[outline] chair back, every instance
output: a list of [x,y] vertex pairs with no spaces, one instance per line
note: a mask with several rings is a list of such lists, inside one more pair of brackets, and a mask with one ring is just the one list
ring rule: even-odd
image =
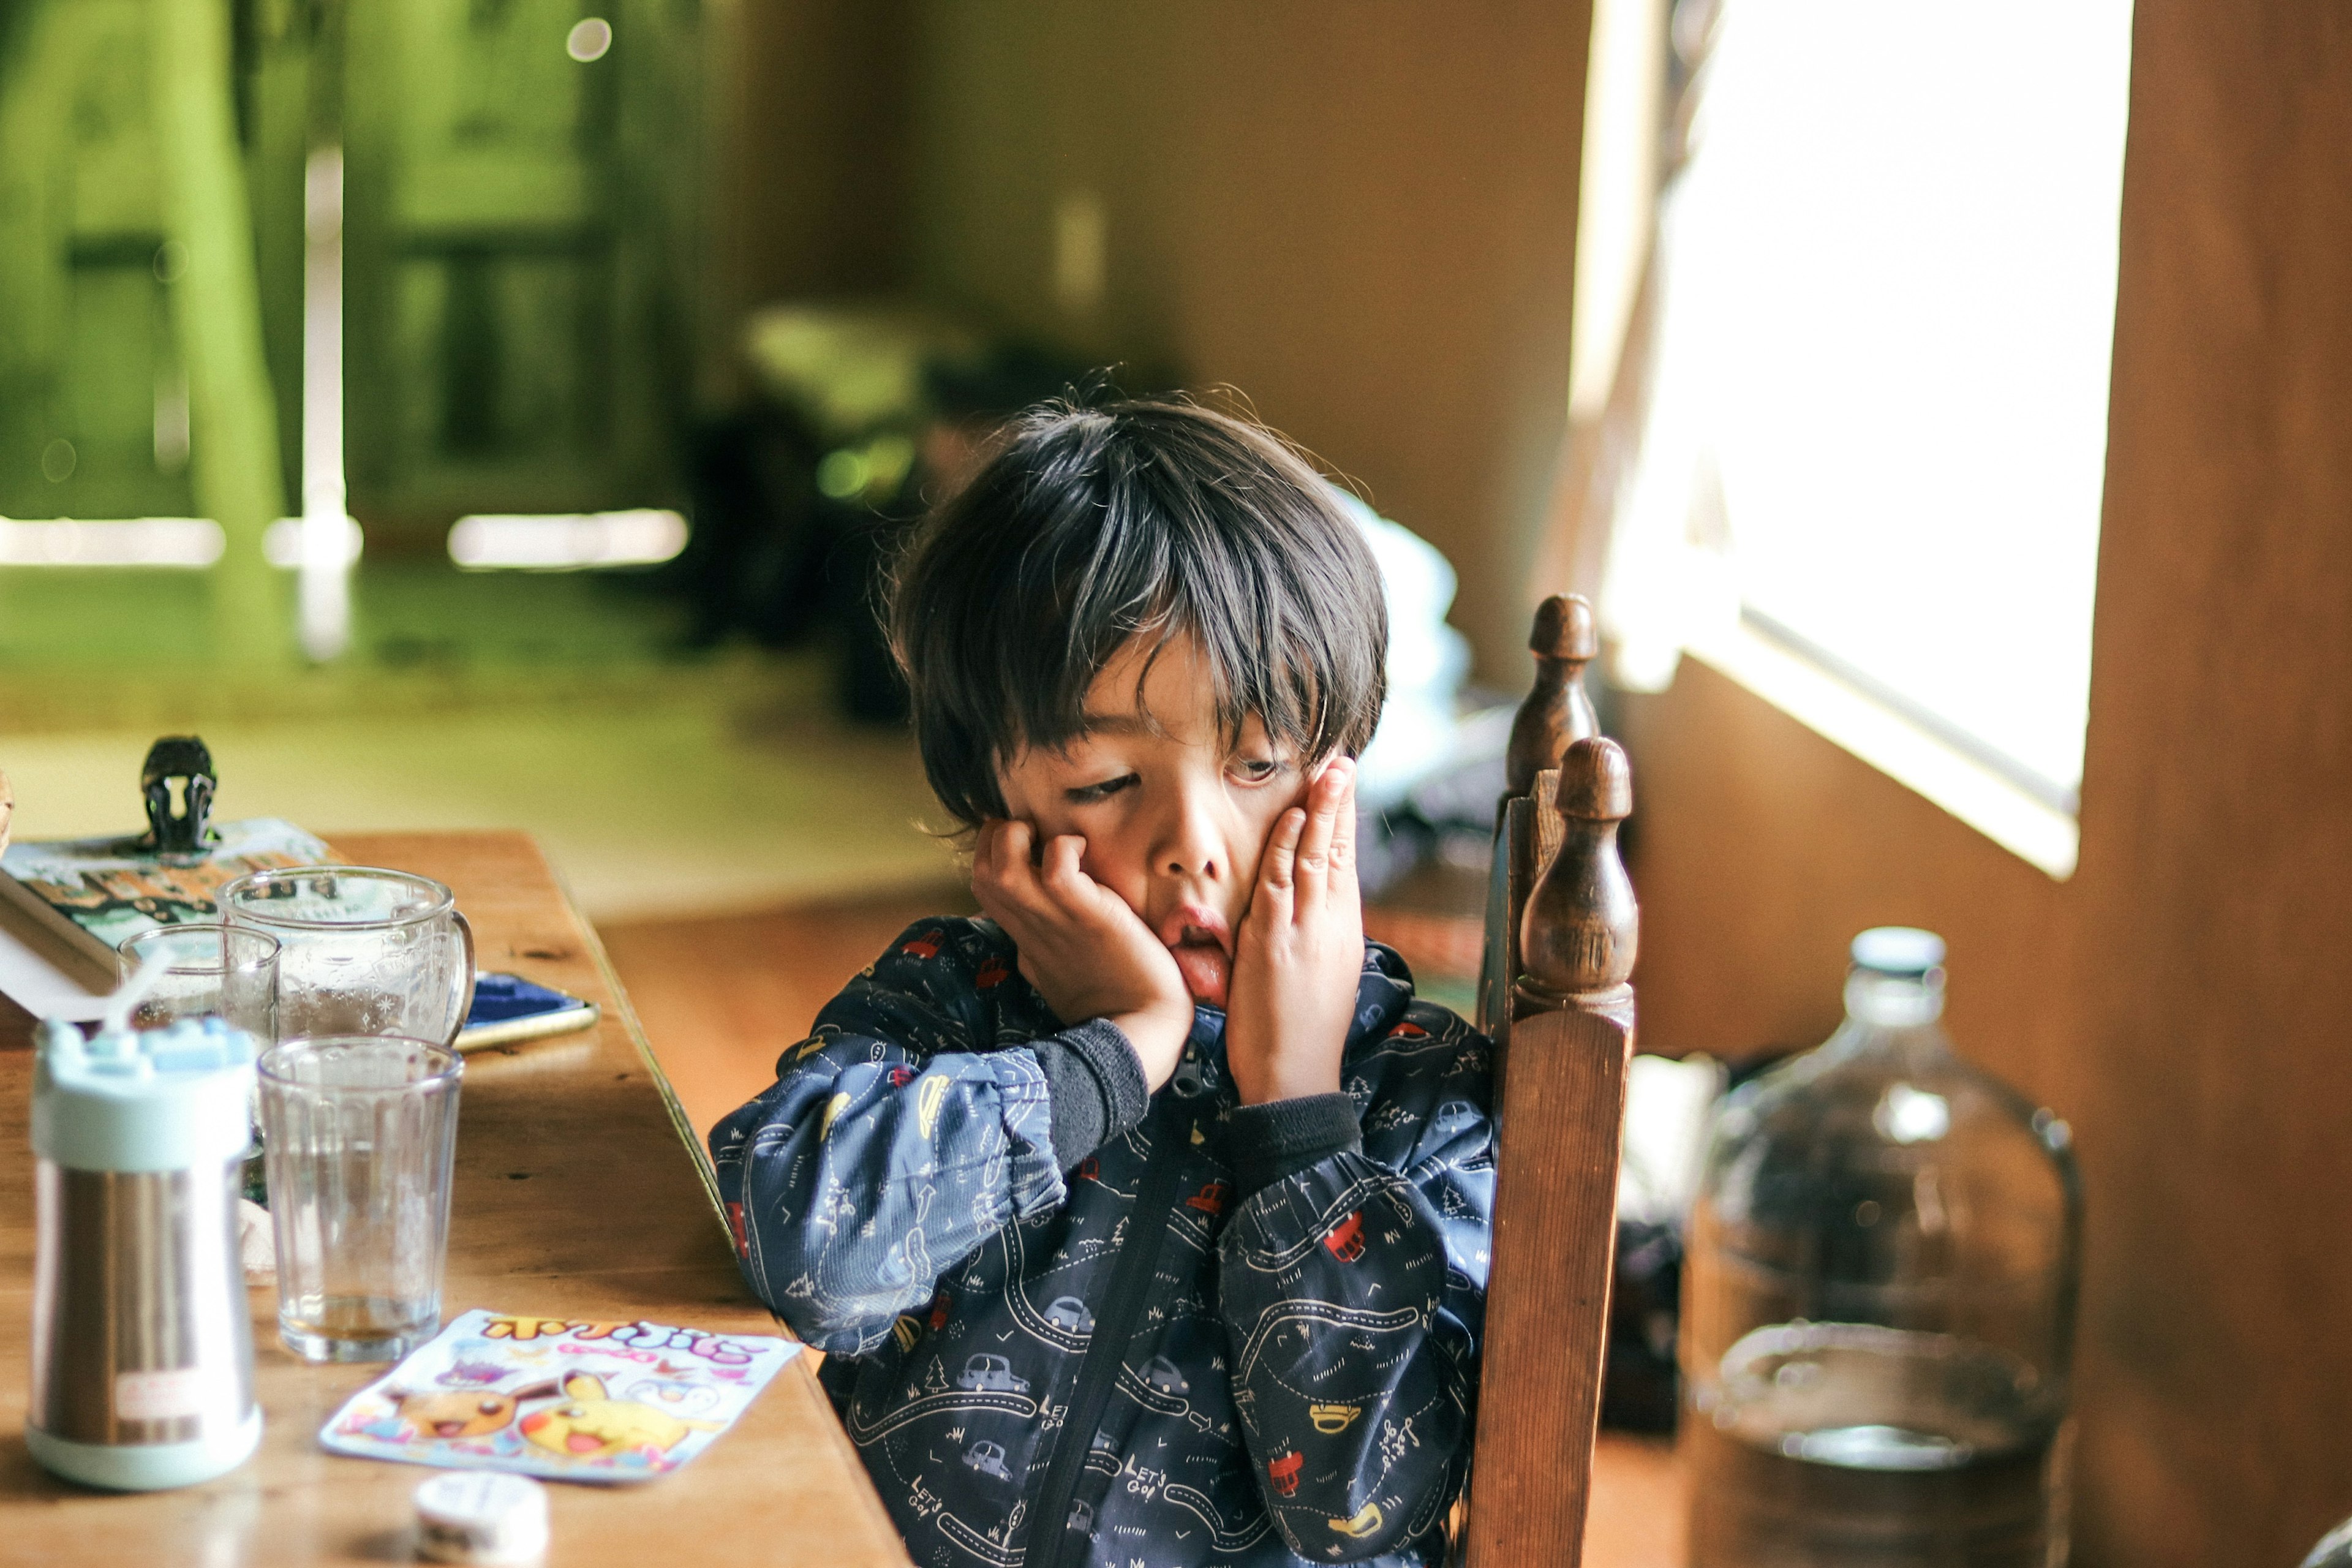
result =
[[1514,728],[1492,861],[1479,1021],[1494,1044],[1497,1125],[1495,1202],[1475,1445],[1462,1554],[1470,1568],[1576,1567],[1580,1559],[1605,1356],[1626,1078],[1633,1046],[1633,967],[1639,925],[1633,894],[1618,853],[1617,829],[1632,806],[1630,765],[1619,746],[1600,735],[1580,677],[1596,647],[1591,608],[1580,597],[1554,596],[1538,612],[1532,641],[1538,678]]

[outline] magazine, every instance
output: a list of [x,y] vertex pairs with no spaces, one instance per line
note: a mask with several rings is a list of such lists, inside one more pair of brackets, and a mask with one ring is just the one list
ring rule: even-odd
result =
[[114,976],[117,945],[125,938],[160,925],[216,918],[215,895],[222,886],[249,872],[272,868],[328,863],[331,857],[324,842],[289,823],[271,817],[215,824],[215,841],[201,856],[159,855],[132,837],[9,844],[0,860],[0,898],[22,910],[81,959],[102,969],[110,985]]
[[444,1331],[343,1405],[320,1432],[320,1444],[333,1452],[442,1467],[501,1470],[583,1482],[628,1482],[655,1479],[682,1467],[729,1428],[801,1346],[793,1341],[765,1336],[721,1336],[646,1321],[611,1322],[500,1313],[477,1309],[457,1318]]

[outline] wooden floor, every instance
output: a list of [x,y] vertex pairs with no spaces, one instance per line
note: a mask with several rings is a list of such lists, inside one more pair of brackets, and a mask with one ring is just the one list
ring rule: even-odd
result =
[[[814,903],[751,915],[603,923],[598,928],[646,1031],[695,1126],[703,1130],[771,1084],[777,1055],[803,1037],[815,1012],[910,922],[925,915],[971,910],[968,890],[946,884],[933,890]],[[1596,1458],[1594,1499],[1587,1532],[1584,1568],[1679,1568],[1683,1562],[1683,1481],[1669,1445],[1605,1434]]]
[[695,1126],[702,1131],[772,1083],[777,1056],[804,1037],[815,1013],[910,923],[925,915],[972,912],[968,889],[943,886],[877,898],[821,901],[756,914],[638,921],[598,921],[598,930],[662,1064]]

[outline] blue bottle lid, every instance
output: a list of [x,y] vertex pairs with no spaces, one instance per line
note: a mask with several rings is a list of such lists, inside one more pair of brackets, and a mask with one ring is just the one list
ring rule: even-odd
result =
[[1867,929],[1853,938],[1850,951],[1853,968],[1895,977],[1918,978],[1941,966],[1946,957],[1946,943],[1937,934],[1916,928],[1889,926]]
[[238,1159],[250,1142],[248,1103],[255,1079],[253,1038],[216,1018],[182,1020],[162,1029],[140,1032],[112,1026],[86,1040],[75,1026],[52,1018],[40,1026],[31,1119],[32,1143],[37,1155],[71,1169],[135,1173],[173,1171]]

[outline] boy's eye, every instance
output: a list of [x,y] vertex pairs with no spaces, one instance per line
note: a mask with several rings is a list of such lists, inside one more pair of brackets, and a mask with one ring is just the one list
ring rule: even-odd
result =
[[1138,774],[1129,773],[1099,784],[1071,788],[1066,791],[1066,798],[1074,805],[1082,805],[1098,803],[1139,783]]
[[1283,764],[1276,759],[1236,759],[1233,765],[1235,772],[1246,782],[1262,783],[1271,779],[1283,771]]

